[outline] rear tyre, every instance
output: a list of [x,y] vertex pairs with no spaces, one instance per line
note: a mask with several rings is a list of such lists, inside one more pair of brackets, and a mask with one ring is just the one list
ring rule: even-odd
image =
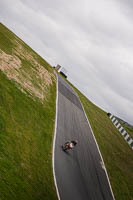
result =
[[65,152],[68,148],[67,147],[62,145],[63,152],[64,150]]

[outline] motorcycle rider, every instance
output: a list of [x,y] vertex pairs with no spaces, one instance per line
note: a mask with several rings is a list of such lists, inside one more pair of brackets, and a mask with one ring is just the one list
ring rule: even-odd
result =
[[73,141],[69,141],[64,144],[63,149],[63,150],[72,149],[77,145],[78,141],[76,140],[71,140]]

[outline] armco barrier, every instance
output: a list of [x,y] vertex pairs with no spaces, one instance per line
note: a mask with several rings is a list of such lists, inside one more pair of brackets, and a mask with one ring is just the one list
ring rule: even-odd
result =
[[111,120],[115,126],[119,131],[122,135],[126,141],[130,146],[132,149],[133,151],[133,140],[126,131],[121,125],[115,117],[116,116],[111,115],[113,114],[108,113],[108,115]]

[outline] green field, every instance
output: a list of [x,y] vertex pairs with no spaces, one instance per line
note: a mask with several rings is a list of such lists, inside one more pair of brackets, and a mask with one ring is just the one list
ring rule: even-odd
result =
[[[0,23],[0,68],[3,64],[5,68],[0,70],[0,200],[44,200],[57,200],[53,178],[52,167],[52,144],[54,129],[56,93],[56,85],[55,76],[52,69],[47,62],[46,62],[32,50],[22,41],[5,27]],[[21,68],[14,68],[16,61],[19,65],[21,60]],[[47,75],[48,79],[42,78],[42,72]]]

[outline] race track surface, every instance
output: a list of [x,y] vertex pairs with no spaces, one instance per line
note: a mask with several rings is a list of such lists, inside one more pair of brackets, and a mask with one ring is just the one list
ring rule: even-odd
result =
[[[77,95],[69,85],[58,75],[58,109],[57,120],[56,137],[54,158],[55,168],[55,173],[56,179],[59,195],[61,200],[113,200],[113,198],[106,175],[104,168],[102,166],[102,161],[90,128]],[[75,140],[76,138],[78,141],[78,145],[72,150],[66,153],[62,150],[61,145],[70,140]]]

